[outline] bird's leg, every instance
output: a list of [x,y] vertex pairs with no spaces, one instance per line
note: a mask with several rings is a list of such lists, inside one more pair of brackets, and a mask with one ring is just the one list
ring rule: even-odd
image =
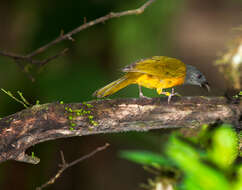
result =
[[141,98],[145,98],[149,99],[149,97],[144,96],[142,92],[141,86],[139,85],[138,84],[139,92],[139,97]]
[[158,94],[162,94],[168,96],[168,105],[170,103],[172,96],[179,95],[179,94],[174,92],[174,88],[172,88],[172,92],[171,93],[169,92],[163,92],[162,89],[157,89]]
[[174,92],[174,88],[172,88],[172,92],[169,94],[168,99],[168,105],[170,103],[172,96],[179,95],[179,94]]
[[138,84],[139,92],[139,96],[140,98],[144,98],[144,96],[142,92],[141,86],[139,85]]

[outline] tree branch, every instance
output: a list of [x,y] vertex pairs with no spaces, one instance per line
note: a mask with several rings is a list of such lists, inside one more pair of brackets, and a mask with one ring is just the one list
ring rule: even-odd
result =
[[59,103],[52,103],[41,105],[37,105],[6,117],[0,120],[0,162],[8,160],[13,160],[36,164],[40,161],[38,158],[29,156],[25,154],[25,150],[34,145],[42,142],[59,138],[105,133],[110,133],[130,131],[146,131],[154,129],[169,128],[197,128],[203,124],[214,123],[218,118],[225,122],[232,123],[239,131],[242,126],[242,104],[239,98],[233,102],[228,102],[227,98],[219,97],[173,97],[171,104],[167,104],[167,98],[139,99],[130,98],[128,99],[120,99],[92,101],[88,104],[84,103],[63,104]]
[[43,65],[47,63],[61,55],[62,55],[67,51],[65,50],[52,57],[47,58],[43,60],[37,60],[33,59],[33,57],[42,53],[48,49],[49,48],[65,40],[69,40],[74,41],[73,36],[81,31],[91,27],[97,24],[102,23],[113,18],[116,18],[124,16],[142,14],[147,7],[155,1],[156,0],[149,0],[140,7],[136,9],[119,12],[115,13],[111,12],[105,16],[101,17],[89,22],[84,22],[84,24],[83,24],[69,32],[65,34],[61,33],[61,35],[52,41],[47,44],[46,44],[30,53],[26,55],[21,55],[9,52],[4,51],[0,51],[0,55],[11,58],[15,60],[31,63],[32,64]]
[[106,149],[109,145],[107,142],[105,145],[97,148],[93,151],[90,153],[75,160],[69,163],[66,162],[64,156],[63,152],[61,150],[61,155],[62,165],[61,163],[60,168],[56,174],[52,177],[45,183],[39,187],[36,188],[36,190],[41,190],[46,187],[50,185],[55,183],[55,182],[62,174],[65,170],[85,160],[93,156],[97,153]]

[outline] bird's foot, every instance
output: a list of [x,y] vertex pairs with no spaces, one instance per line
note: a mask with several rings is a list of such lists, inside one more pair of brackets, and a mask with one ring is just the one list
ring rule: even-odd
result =
[[170,103],[172,96],[182,96],[178,93],[175,93],[173,88],[172,87],[172,92],[171,93],[167,92],[165,92],[169,94],[167,95],[168,97],[168,105]]
[[170,102],[172,97],[175,96],[182,96],[179,94],[174,92],[174,89],[172,89],[172,92],[164,92],[160,93],[165,95],[168,96],[168,105]]
[[142,95],[144,94],[139,94],[139,98],[147,99],[151,99],[152,98]]
[[176,93],[170,93],[170,95],[168,97],[168,105],[170,102],[172,97],[180,94]]

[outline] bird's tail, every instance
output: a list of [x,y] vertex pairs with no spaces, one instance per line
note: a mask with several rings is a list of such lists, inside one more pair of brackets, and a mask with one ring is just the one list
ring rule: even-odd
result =
[[123,77],[113,82],[94,92],[93,96],[95,96],[99,98],[105,97],[111,95],[115,93],[121,89],[126,87],[127,86],[132,83],[132,80],[125,76],[123,76]]

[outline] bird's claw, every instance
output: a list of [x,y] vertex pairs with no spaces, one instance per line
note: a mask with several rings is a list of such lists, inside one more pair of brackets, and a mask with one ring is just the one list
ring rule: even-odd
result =
[[175,93],[173,88],[171,93],[167,92],[169,94],[168,97],[168,105],[170,103],[172,96],[182,96],[178,93]]
[[144,94],[139,94],[139,97],[145,99],[150,99],[152,98],[142,95]]

